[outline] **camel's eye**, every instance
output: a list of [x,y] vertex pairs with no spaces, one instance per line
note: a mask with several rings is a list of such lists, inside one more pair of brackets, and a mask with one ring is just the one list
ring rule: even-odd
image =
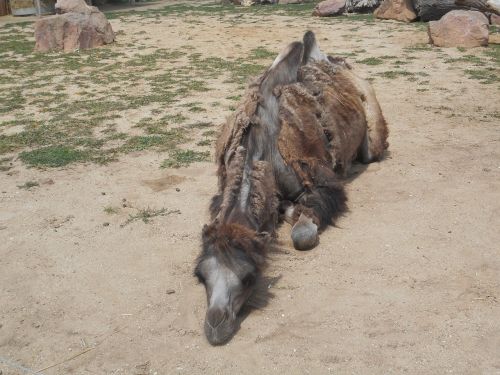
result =
[[243,286],[248,287],[253,285],[254,283],[255,285],[256,277],[252,274],[247,274],[242,280],[242,282]]
[[205,284],[205,279],[204,277],[198,269],[195,272],[195,276],[196,276],[199,282]]

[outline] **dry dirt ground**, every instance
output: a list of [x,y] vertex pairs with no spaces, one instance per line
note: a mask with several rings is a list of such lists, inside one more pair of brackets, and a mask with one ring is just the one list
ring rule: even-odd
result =
[[[77,63],[89,55],[53,56],[48,60],[32,54],[32,24],[0,27],[1,36],[25,33],[26,51],[4,52],[0,59],[2,92],[16,93],[21,104],[10,101],[0,113],[0,150],[3,155],[0,177],[0,374],[402,374],[500,374],[500,182],[498,45],[468,51],[427,47],[425,25],[373,21],[369,16],[318,20],[309,16],[311,7],[270,10],[195,10],[187,8],[110,16],[113,28],[118,32],[117,44],[99,49],[91,65]],[[271,62],[275,53],[309,29],[316,31],[320,44],[328,53],[346,56],[363,76],[371,78],[390,128],[390,151],[382,162],[356,168],[347,184],[350,212],[322,234],[320,246],[309,252],[294,251],[289,240],[289,226],[280,228],[281,251],[272,254],[265,285],[273,296],[263,308],[252,312],[242,321],[240,330],[226,346],[210,347],[202,332],[206,295],[191,273],[200,245],[200,229],[208,221],[207,206],[216,189],[215,166],[206,158],[216,131],[241,94],[241,79]],[[172,85],[169,98],[150,96],[163,85]],[[251,63],[238,79],[229,77],[246,61]],[[170,72],[176,83],[157,78],[161,72]],[[26,70],[39,60],[48,67]],[[90,131],[76,134],[71,126]],[[35,153],[47,149],[56,155]],[[172,150],[193,151],[176,155]],[[97,114],[93,123],[83,121]]]

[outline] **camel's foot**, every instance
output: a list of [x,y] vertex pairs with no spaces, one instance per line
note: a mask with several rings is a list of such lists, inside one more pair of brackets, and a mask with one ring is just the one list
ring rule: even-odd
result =
[[302,213],[292,229],[291,236],[295,249],[300,250],[309,250],[313,248],[317,245],[319,241],[318,228],[316,224],[312,220],[312,219],[306,216]]

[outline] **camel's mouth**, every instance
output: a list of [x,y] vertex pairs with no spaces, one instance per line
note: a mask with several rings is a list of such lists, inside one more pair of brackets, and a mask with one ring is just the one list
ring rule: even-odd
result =
[[207,313],[207,317],[205,321],[205,334],[210,344],[215,346],[222,345],[226,343],[230,340],[237,330],[236,319],[231,318],[230,314],[225,314],[221,321],[214,322],[210,319],[208,311]]

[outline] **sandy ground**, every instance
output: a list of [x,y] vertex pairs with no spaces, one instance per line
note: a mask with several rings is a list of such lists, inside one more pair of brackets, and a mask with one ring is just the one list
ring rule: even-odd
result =
[[[273,254],[266,275],[271,298],[265,308],[249,313],[233,340],[221,347],[210,347],[201,330],[206,303],[204,290],[192,275],[193,262],[199,250],[201,226],[206,222],[208,201],[216,189],[215,168],[207,162],[176,170],[160,170],[157,165],[164,157],[153,152],[132,153],[109,165],[78,165],[56,170],[27,169],[20,164],[0,178],[0,373],[87,374],[402,374],[500,374],[500,161],[498,116],[498,87],[467,79],[461,69],[451,69],[438,52],[419,52],[407,69],[429,73],[429,91],[417,92],[417,83],[402,79],[375,79],[374,86],[391,129],[390,151],[384,161],[361,168],[347,184],[351,211],[321,235],[321,244],[311,252],[295,252],[288,238],[290,229],[286,224],[279,230],[283,251]],[[266,16],[266,22],[228,25],[214,21],[194,26],[167,19],[149,26],[146,21],[125,29],[118,19],[112,21],[115,28],[124,30],[124,38],[132,38],[137,29],[146,30],[161,47],[189,43],[210,53],[232,54],[264,44],[277,51],[312,26],[328,53],[364,47],[367,55],[401,55],[403,48],[426,40],[424,31],[391,22],[362,25],[357,39],[347,38],[352,24]],[[136,206],[180,210],[179,214],[156,217],[148,224],[138,221],[122,226]],[[382,70],[380,66],[354,65],[366,76]],[[27,191],[16,187],[30,180],[40,181],[40,187]],[[221,122],[229,112],[221,110],[203,114]],[[121,207],[117,215],[107,215],[102,209],[109,205]],[[234,93],[221,90],[212,95],[223,98]],[[390,36],[378,31],[389,28],[396,31]],[[481,55],[481,49],[469,53]]]

